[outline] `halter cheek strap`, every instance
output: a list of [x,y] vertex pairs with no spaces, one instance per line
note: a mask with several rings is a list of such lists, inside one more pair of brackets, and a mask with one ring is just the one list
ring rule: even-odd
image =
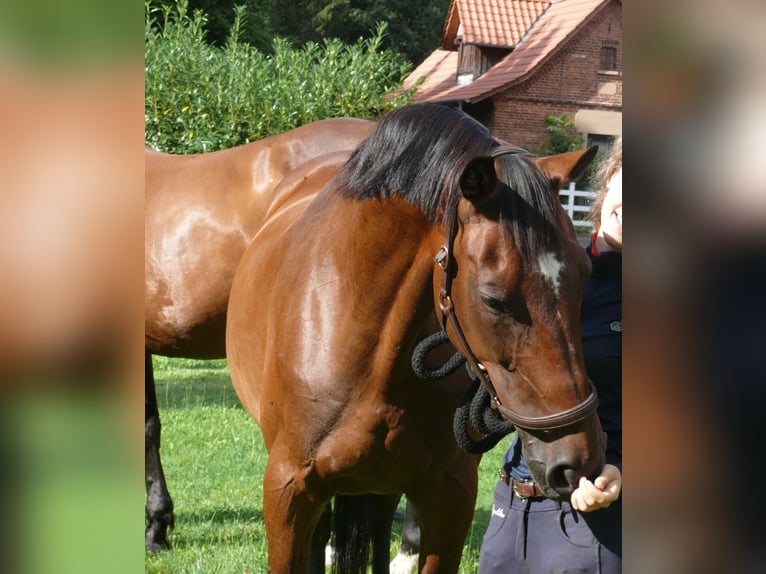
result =
[[[449,231],[446,244],[441,247],[434,258],[435,262],[442,270],[442,286],[439,293],[439,304],[441,312],[440,323],[446,332],[448,322],[452,324],[458,349],[465,357],[469,367],[487,391],[494,407],[507,419],[520,428],[532,430],[551,430],[570,426],[583,420],[595,412],[598,405],[598,399],[594,383],[589,379],[591,393],[585,400],[571,408],[552,415],[537,417],[529,417],[518,414],[502,404],[486,369],[473,353],[459,322],[451,295],[452,282],[455,275],[455,266],[452,253],[458,228],[458,219],[455,215]],[[492,150],[491,157],[512,153],[527,153],[524,149],[511,146],[501,146]]]

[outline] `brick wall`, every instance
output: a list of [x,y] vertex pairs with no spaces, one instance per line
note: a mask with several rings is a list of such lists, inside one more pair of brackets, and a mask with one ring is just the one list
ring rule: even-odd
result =
[[[548,140],[545,119],[546,115],[560,115],[567,112],[573,119],[578,110],[585,109],[622,111],[622,17],[621,4],[615,0],[603,9],[532,77],[526,81],[494,96],[490,111],[484,110],[481,120],[492,130],[493,135],[518,145],[536,147]],[[605,39],[616,41],[617,55],[617,73],[603,73],[599,70],[602,43]]]

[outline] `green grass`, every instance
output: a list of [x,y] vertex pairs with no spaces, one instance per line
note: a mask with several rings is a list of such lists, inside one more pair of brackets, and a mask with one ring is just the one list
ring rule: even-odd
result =
[[[231,384],[225,361],[201,361],[154,357],[155,375],[162,427],[162,459],[171,495],[175,505],[176,526],[169,536],[173,549],[154,554],[147,552],[145,556],[145,572],[152,573],[261,573],[267,571],[267,547],[262,515],[262,497],[261,480],[266,467],[267,455],[258,426],[240,404]],[[483,458],[480,467],[479,493],[473,523],[465,543],[460,574],[474,574],[477,570],[479,549],[491,512],[492,496],[502,455],[510,442],[509,436]],[[392,556],[398,549],[402,524],[398,519],[394,524]]]

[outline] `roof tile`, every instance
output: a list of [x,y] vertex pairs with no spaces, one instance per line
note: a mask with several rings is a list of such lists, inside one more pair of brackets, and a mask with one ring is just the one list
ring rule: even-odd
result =
[[460,21],[463,27],[463,41],[477,44],[510,47],[518,43],[532,24],[549,5],[549,0],[456,0]]

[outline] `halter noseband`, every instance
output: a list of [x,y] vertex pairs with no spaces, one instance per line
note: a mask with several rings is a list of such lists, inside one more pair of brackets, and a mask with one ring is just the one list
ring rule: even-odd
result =
[[[478,360],[471,350],[457,317],[451,297],[451,289],[455,271],[452,253],[458,228],[458,219],[455,215],[448,235],[446,244],[441,247],[434,259],[437,265],[443,270],[442,285],[439,295],[439,302],[442,315],[441,320],[442,327],[446,331],[447,323],[451,321],[458,343],[458,350],[463,354],[471,370],[488,392],[493,406],[507,419],[520,428],[531,430],[551,430],[570,426],[587,418],[595,411],[598,405],[598,399],[594,383],[589,379],[591,393],[584,401],[567,410],[551,415],[536,417],[529,417],[518,414],[502,404],[486,369]],[[526,150],[513,146],[499,146],[490,152],[490,157],[495,158],[507,154],[529,154]]]

